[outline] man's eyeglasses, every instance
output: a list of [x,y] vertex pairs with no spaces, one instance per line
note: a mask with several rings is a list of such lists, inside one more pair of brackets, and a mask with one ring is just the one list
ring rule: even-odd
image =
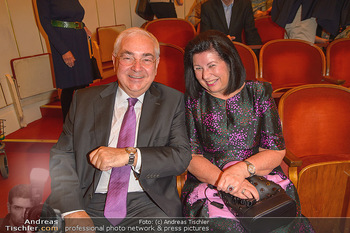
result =
[[143,57],[140,59],[136,59],[134,56],[126,54],[124,54],[122,55],[117,57],[119,61],[120,64],[126,66],[131,66],[135,64],[136,60],[139,60],[141,66],[148,68],[152,66],[156,60],[155,58],[151,56],[147,56]]

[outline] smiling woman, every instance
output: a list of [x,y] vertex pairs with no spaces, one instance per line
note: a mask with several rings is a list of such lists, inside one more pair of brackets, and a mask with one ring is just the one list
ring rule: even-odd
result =
[[[227,208],[223,208],[225,202],[217,195],[210,195],[210,193],[221,191],[242,199],[260,199],[257,189],[246,179],[255,175],[262,176],[270,175],[281,180],[286,184],[285,188],[288,195],[293,199],[298,200],[296,189],[284,174],[279,166],[285,154],[285,146],[280,121],[275,103],[271,95],[272,89],[270,84],[258,82],[245,82],[245,71],[237,51],[231,40],[224,34],[218,31],[206,31],[190,41],[185,50],[186,108],[186,121],[192,152],[192,159],[188,168],[188,176],[182,192],[182,197],[184,205],[184,215],[190,217],[205,217],[214,218],[209,223],[215,232],[227,232],[228,227],[234,232],[244,232],[244,227]],[[276,231],[289,231],[297,225],[313,230],[306,218],[296,218],[290,224],[280,227]],[[298,212],[298,217],[302,214]]]
[[237,91],[233,92],[228,95],[225,94],[229,83],[229,68],[225,61],[223,60],[215,50],[210,50],[197,54],[193,55],[193,64],[196,78],[203,88],[204,88],[212,95],[218,98],[227,99],[235,95]]

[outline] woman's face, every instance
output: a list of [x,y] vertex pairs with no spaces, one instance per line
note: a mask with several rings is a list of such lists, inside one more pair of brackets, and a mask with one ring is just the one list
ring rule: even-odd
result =
[[227,96],[224,95],[224,93],[227,88],[229,80],[229,68],[225,61],[222,59],[216,51],[212,49],[207,51],[196,54],[193,57],[193,64],[195,75],[202,87],[206,89],[209,93],[215,97],[223,99],[227,99]]

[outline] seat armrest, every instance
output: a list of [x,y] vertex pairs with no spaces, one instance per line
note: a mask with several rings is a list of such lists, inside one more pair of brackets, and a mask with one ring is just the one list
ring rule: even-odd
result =
[[302,165],[302,161],[297,157],[290,151],[287,148],[286,153],[286,154],[283,160],[288,166],[288,174],[289,178],[295,186],[297,189],[298,185],[298,174],[297,169]]
[[323,76],[323,80],[327,82],[332,84],[341,85],[345,83],[345,80],[338,79],[334,79],[330,76]]
[[287,148],[286,153],[286,154],[283,160],[284,160],[285,163],[290,167],[300,167],[302,164],[302,160],[296,156],[290,151]]

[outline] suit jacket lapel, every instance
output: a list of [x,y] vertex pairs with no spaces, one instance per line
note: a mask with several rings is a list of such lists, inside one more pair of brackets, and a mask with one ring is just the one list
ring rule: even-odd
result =
[[[237,21],[237,15],[242,16],[242,12],[238,12],[242,10],[242,7],[237,6],[242,3],[241,2],[240,0],[234,0],[231,13],[231,18],[229,32],[230,32],[231,32],[232,28],[235,23],[233,22]],[[244,21],[240,21],[241,24]],[[229,33],[227,33],[229,34],[231,33]]]
[[[114,109],[115,100],[117,89],[118,84],[116,82],[111,84],[104,90],[100,94],[99,99],[97,99],[93,102],[94,116],[94,131],[97,145],[103,146],[107,146],[108,144],[111,127],[111,125]],[[95,191],[99,181],[102,172],[96,168],[95,170],[93,184],[93,191]]]
[[224,25],[226,33],[227,35],[228,33],[228,28],[225,16],[225,14],[223,6],[221,0],[218,0],[214,3],[216,3],[216,7],[215,8],[218,18],[219,19],[221,24]]
[[142,107],[141,115],[139,124],[139,128],[137,142],[137,146],[142,147],[149,146],[150,144],[150,139],[152,134],[153,128],[152,126],[157,123],[153,122],[158,118],[154,115],[158,113],[158,109],[160,105],[159,99],[160,93],[157,88],[152,85],[151,85],[149,89],[145,94],[144,101]]
[[100,93],[100,98],[93,102],[94,110],[95,137],[98,145],[104,146],[108,145],[109,136],[111,128],[110,128],[113,115],[114,107],[117,86],[117,83],[114,83],[108,87]]

